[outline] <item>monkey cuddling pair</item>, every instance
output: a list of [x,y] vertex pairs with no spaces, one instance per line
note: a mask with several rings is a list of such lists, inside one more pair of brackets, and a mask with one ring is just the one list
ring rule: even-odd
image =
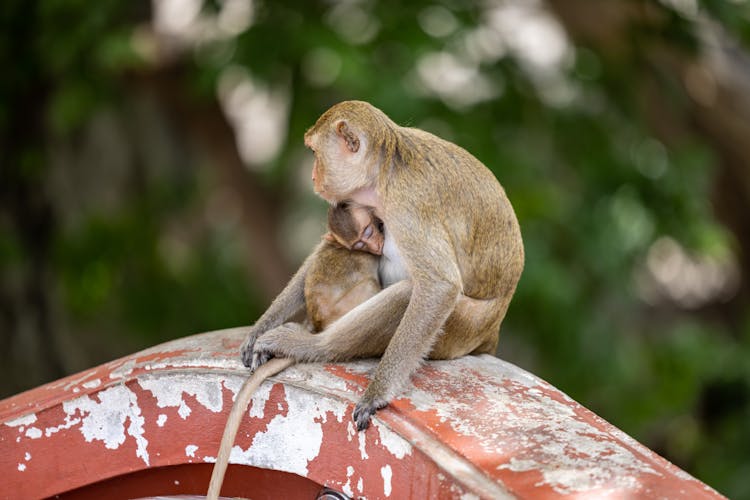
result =
[[[254,389],[266,378],[296,362],[331,362],[381,356],[366,391],[354,408],[353,417],[360,432],[367,428],[371,416],[399,392],[424,359],[452,359],[468,354],[495,353],[501,325],[525,264],[523,245],[517,218],[502,186],[482,163],[461,147],[418,129],[399,126],[378,109],[362,101],[346,101],[329,108],[305,134],[305,145],[314,152],[312,179],[315,192],[335,207],[347,203],[341,221],[359,233],[356,240],[338,233],[336,207],[329,216],[329,232],[258,321],[250,329],[241,348],[242,362],[254,372],[238,395],[227,424],[209,489],[209,498],[216,498],[240,420]],[[326,253],[337,246],[346,254],[332,265],[325,263]],[[379,248],[382,258],[351,250]],[[307,309],[309,324],[290,321]],[[376,267],[382,284],[364,279]],[[370,260],[360,269],[355,259]],[[355,284],[357,270],[363,282]],[[323,329],[315,334],[309,326]],[[362,239],[369,226],[368,241]],[[331,301],[340,292],[342,300]]]

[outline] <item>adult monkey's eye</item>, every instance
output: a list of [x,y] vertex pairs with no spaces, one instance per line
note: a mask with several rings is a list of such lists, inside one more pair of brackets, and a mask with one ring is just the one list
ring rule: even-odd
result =
[[361,241],[357,241],[353,246],[354,249],[361,250],[364,248],[365,248],[365,243]]
[[371,237],[373,233],[373,229],[372,225],[368,225],[363,234],[365,238],[369,238]]

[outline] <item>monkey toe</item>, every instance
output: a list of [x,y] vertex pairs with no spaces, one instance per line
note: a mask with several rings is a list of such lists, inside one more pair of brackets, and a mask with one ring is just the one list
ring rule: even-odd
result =
[[353,414],[353,419],[355,422],[358,431],[363,431],[368,428],[372,416],[380,409],[387,405],[386,401],[379,399],[371,402],[360,401],[355,407]]
[[241,358],[243,365],[251,369],[253,365],[253,359],[254,355],[253,350],[253,345],[246,342],[241,348],[240,352]]

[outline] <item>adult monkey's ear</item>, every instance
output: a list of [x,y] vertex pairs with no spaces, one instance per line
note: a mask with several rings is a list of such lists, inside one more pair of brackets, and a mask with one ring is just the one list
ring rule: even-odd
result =
[[348,149],[351,153],[356,153],[359,149],[360,145],[360,141],[357,135],[350,128],[345,120],[342,120],[337,123],[336,128],[337,135],[345,142]]

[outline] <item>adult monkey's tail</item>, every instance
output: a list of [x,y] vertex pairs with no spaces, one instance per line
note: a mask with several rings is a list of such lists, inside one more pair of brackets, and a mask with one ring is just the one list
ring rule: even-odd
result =
[[290,358],[273,358],[266,363],[262,365],[246,380],[238,393],[226,423],[210,481],[207,496],[207,500],[217,500],[221,489],[228,464],[230,455],[239,427],[242,418],[253,395],[261,384],[267,378],[277,374],[296,362]]

